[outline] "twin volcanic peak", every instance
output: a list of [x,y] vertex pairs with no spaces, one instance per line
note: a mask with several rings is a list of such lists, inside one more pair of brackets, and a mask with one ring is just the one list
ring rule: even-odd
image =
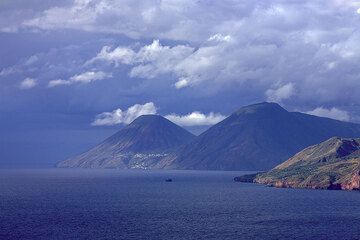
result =
[[325,189],[356,190],[360,190],[360,139],[350,139],[334,137],[320,144],[308,147],[283,163],[266,173],[261,173],[253,175],[244,176],[234,179],[240,181],[252,182],[264,184],[277,187],[300,188]]
[[59,167],[117,168],[149,168],[172,169],[221,170],[269,170],[304,148],[316,144],[334,136],[347,137],[351,138],[360,136],[360,125],[356,124],[318,117],[296,112],[289,112],[276,103],[260,103],[241,108],[225,119],[212,127],[197,137],[171,122],[161,116],[151,115],[142,116],[120,131],[97,146],[87,152],[58,164]]
[[163,117],[158,115],[142,115],[136,119],[130,124],[98,145],[86,152],[77,156],[61,162],[56,166],[61,167],[101,168],[122,168],[120,169],[137,168],[146,169],[154,167],[158,161],[166,156],[182,145],[192,140],[195,136],[187,131]]

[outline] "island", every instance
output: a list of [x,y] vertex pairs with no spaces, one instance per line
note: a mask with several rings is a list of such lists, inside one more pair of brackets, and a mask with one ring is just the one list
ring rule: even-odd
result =
[[241,182],[249,182],[263,184],[270,186],[282,188],[303,188],[318,189],[341,190],[360,190],[360,139],[334,137],[317,145],[311,146],[301,151],[286,161],[269,171],[255,174],[236,177],[234,180]]

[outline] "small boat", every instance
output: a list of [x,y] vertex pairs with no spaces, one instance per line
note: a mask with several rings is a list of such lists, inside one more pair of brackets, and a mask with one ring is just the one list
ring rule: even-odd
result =
[[172,182],[172,179],[170,178],[165,180],[167,182]]

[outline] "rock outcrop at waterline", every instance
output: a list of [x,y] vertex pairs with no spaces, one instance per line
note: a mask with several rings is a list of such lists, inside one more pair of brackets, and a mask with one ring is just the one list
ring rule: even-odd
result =
[[288,160],[268,172],[242,176],[235,178],[235,181],[260,183],[275,187],[288,188],[304,188],[319,189],[342,190],[360,190],[360,139],[350,139],[334,137],[320,144],[309,147],[298,153]]

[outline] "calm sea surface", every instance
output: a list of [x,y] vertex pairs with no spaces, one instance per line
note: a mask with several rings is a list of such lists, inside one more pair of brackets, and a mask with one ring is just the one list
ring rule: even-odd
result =
[[[0,239],[180,239],[356,239],[360,239],[360,192],[280,189],[266,187],[259,185],[233,182],[233,177],[243,174],[238,172],[192,171],[143,171],[50,169],[48,170],[0,170]],[[172,178],[174,182],[164,182],[168,178]]]

